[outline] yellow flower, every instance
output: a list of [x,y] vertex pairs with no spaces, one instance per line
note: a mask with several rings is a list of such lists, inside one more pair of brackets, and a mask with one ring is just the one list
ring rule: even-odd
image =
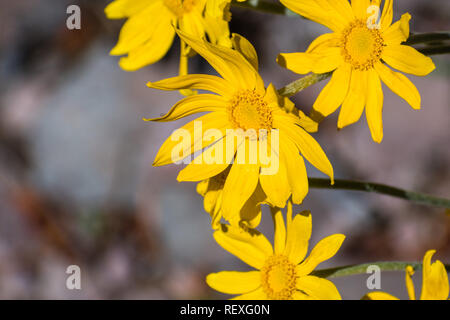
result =
[[[226,7],[222,5],[222,14],[218,15],[219,9],[213,10],[212,5],[218,5],[218,0],[115,0],[104,9],[108,19],[119,19],[128,18],[121,30],[118,42],[111,51],[110,55],[128,55],[121,58],[119,64],[124,70],[133,71],[158,61],[164,56],[172,45],[175,34],[174,26],[195,37],[203,38],[206,34],[211,42],[226,45],[231,45],[228,24],[224,19]],[[187,73],[187,57],[191,54],[182,42],[180,70],[181,75]]]
[[[447,272],[441,261],[437,260],[433,263],[431,263],[431,259],[436,250],[428,250],[423,259],[422,291],[421,292],[420,300],[447,300],[449,297],[449,282]],[[413,282],[411,276],[415,273],[411,265],[406,268],[406,285],[409,297],[411,300],[415,300],[415,291]],[[375,292],[371,292],[366,295],[367,298],[373,300],[398,300],[398,298],[387,293],[376,291]]]
[[400,71],[419,76],[425,76],[435,69],[432,60],[411,47],[402,44],[409,36],[409,14],[404,14],[399,21],[393,24],[393,0],[386,0],[384,5],[379,24],[375,23],[381,0],[355,0],[350,3],[346,0],[280,0],[286,7],[307,18],[322,24],[332,30],[314,40],[305,53],[288,53],[280,54],[277,60],[279,64],[299,74],[333,72],[332,78],[319,95],[313,107],[314,111],[325,117],[336,111],[342,105],[338,121],[338,129],[359,121],[365,108],[367,121],[374,141],[381,143],[383,136],[382,114],[383,102],[382,81],[395,93],[405,100],[415,109],[420,109],[421,97],[416,87],[406,76],[390,69],[386,64]]
[[225,271],[209,274],[206,279],[207,284],[212,288],[222,293],[237,295],[234,299],[257,300],[261,299],[280,300],[293,300],[315,299],[324,300],[341,299],[340,294],[334,284],[330,281],[310,274],[320,263],[334,256],[341,246],[345,236],[341,234],[335,234],[322,239],[312,250],[309,256],[305,259],[308,249],[308,244],[311,234],[311,215],[308,211],[298,214],[293,219],[290,211],[287,215],[287,228],[285,225],[281,210],[272,210],[275,228],[274,243],[274,248],[267,238],[256,230],[245,231],[237,227],[222,225],[222,229],[214,233],[214,238],[220,246],[257,270],[246,272]]
[[[149,87],[163,90],[198,89],[212,92],[215,94],[199,94],[188,97],[179,102],[164,116],[152,121],[172,121],[201,112],[210,112],[181,127],[194,139],[189,139],[189,144],[181,148],[182,154],[173,151],[180,151],[179,130],[177,130],[164,142],[155,158],[154,165],[161,166],[176,162],[199,151],[203,150],[195,159],[178,174],[178,181],[202,181],[220,174],[232,164],[224,184],[222,198],[222,213],[224,218],[233,224],[240,222],[239,212],[260,184],[267,198],[267,202],[278,207],[283,207],[292,193],[294,203],[301,203],[308,191],[308,183],[305,165],[302,155],[317,168],[333,179],[333,169],[321,146],[304,130],[313,131],[317,130],[317,124],[302,113],[296,116],[283,110],[279,105],[288,105],[287,100],[280,97],[272,84],[265,88],[264,83],[257,71],[258,65],[256,53],[252,45],[245,39],[237,35],[233,37],[234,47],[240,51],[197,40],[181,32],[180,37],[215,68],[222,77],[210,75],[188,75],[171,78],[148,84]],[[264,145],[271,161],[266,163],[261,155]],[[205,135],[212,130],[216,132],[206,139],[201,136],[202,131]],[[202,127],[200,137],[196,138],[198,122]],[[219,159],[211,163],[212,153],[219,155]],[[256,144],[258,150],[250,148]],[[225,150],[221,157],[222,146]]]

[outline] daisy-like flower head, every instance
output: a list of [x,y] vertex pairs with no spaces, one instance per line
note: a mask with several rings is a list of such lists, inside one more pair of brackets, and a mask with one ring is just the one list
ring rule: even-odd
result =
[[317,124],[300,112],[299,117],[287,112],[280,106],[289,105],[288,100],[280,97],[272,84],[266,88],[258,72],[258,60],[253,46],[245,39],[237,35],[233,35],[233,46],[235,50],[195,39],[179,31],[181,38],[212,65],[222,77],[201,74],[179,76],[147,84],[149,87],[164,90],[204,90],[212,92],[190,96],[180,101],[164,116],[152,121],[172,121],[201,112],[209,112],[180,128],[188,135],[186,146],[180,145],[180,129],[176,130],[163,144],[155,158],[154,165],[159,166],[177,162],[195,153],[202,151],[196,158],[179,173],[177,180],[198,182],[216,176],[229,168],[224,184],[221,197],[221,215],[232,224],[237,224],[241,221],[240,213],[241,209],[257,188],[261,187],[270,205],[284,207],[288,198],[292,195],[294,203],[301,203],[308,191],[308,183],[305,165],[302,155],[317,168],[333,179],[333,169],[321,147],[307,132],[317,130]]
[[[124,70],[133,71],[158,61],[164,56],[172,45],[175,34],[173,26],[176,26],[185,32],[200,39],[207,35],[211,42],[227,46],[231,46],[228,24],[230,16],[228,12],[227,0],[115,0],[104,9],[108,19],[119,19],[128,18],[121,30],[118,42],[109,54],[114,55],[127,55],[121,58],[119,64]],[[180,73],[187,73],[187,56],[191,53],[182,42]]]
[[[420,298],[420,300],[445,300],[449,299],[449,292],[450,294],[448,275],[445,267],[439,259],[432,263],[431,262],[432,257],[437,250],[428,250],[423,258],[422,273],[422,288]],[[416,300],[414,285],[412,279],[412,275],[414,274],[414,270],[412,266],[408,266],[406,269],[406,287],[410,300]],[[378,291],[368,293],[365,297],[371,300],[398,300],[398,298],[390,294]]]
[[272,210],[275,228],[274,241],[274,247],[265,236],[255,230],[244,230],[238,227],[223,225],[221,230],[215,232],[214,237],[219,245],[257,270],[246,272],[225,271],[209,274],[206,279],[207,285],[216,290],[227,294],[238,295],[233,299],[258,300],[262,299],[277,300],[303,300],[307,299],[330,300],[341,299],[339,292],[331,281],[311,275],[312,271],[322,262],[334,256],[341,246],[345,236],[341,234],[334,234],[323,239],[313,248],[308,257],[306,257],[312,226],[310,212],[305,212],[298,214],[292,219],[291,212],[292,208],[288,206],[287,223],[286,227],[281,211],[277,209]]
[[405,100],[415,109],[420,109],[421,99],[419,92],[412,82],[404,75],[391,69],[387,65],[402,72],[424,77],[435,69],[432,60],[411,47],[401,44],[409,38],[409,21],[411,17],[408,13],[404,14],[399,21],[393,24],[393,0],[385,0],[379,23],[376,22],[380,11],[381,0],[352,0],[350,5],[349,0],[280,0],[286,7],[309,19],[327,26],[332,32],[323,35],[314,40],[305,53],[281,53],[277,60],[280,65],[300,74],[333,72],[332,78],[319,95],[313,107],[320,117],[325,117],[336,111],[341,106],[338,122],[339,129],[358,121],[365,108],[367,121],[374,141],[381,142],[383,137],[382,111],[383,103],[382,81],[395,93]]

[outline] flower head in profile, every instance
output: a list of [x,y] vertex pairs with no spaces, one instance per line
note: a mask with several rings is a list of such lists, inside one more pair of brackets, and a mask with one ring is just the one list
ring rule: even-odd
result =
[[218,244],[256,270],[247,272],[225,271],[209,274],[206,279],[207,284],[212,288],[223,293],[235,295],[234,299],[257,300],[303,300],[307,299],[330,300],[341,299],[339,292],[331,281],[312,275],[311,272],[322,262],[334,256],[341,246],[345,236],[341,234],[335,234],[322,239],[311,251],[307,258],[308,244],[311,234],[311,215],[308,211],[298,214],[292,219],[289,205],[286,226],[280,209],[272,209],[275,228],[274,241],[274,247],[264,235],[255,230],[244,230],[234,226],[223,225],[221,230],[215,232],[214,237]]
[[322,24],[332,30],[313,41],[305,53],[281,53],[278,58],[278,63],[288,69],[300,74],[333,72],[331,79],[319,95],[313,106],[316,116],[325,117],[336,111],[341,106],[338,122],[338,128],[342,128],[358,121],[365,109],[366,116],[373,140],[379,143],[383,137],[382,111],[383,105],[383,95],[381,82],[406,101],[415,109],[420,109],[421,97],[416,87],[405,75],[391,69],[418,76],[425,76],[434,70],[435,66],[430,58],[425,56],[412,47],[402,44],[409,36],[409,14],[404,14],[399,21],[392,24],[393,16],[393,0],[386,0],[380,17],[380,8],[381,0],[355,0],[350,3],[346,0],[280,0],[284,5],[295,12],[309,19]]
[[[108,19],[127,19],[121,30],[118,42],[111,51],[111,55],[125,56],[121,58],[119,64],[124,70],[133,71],[154,63],[163,58],[171,46],[175,36],[174,26],[199,39],[208,36],[209,41],[227,46],[231,45],[228,23],[229,17],[227,1],[221,0],[115,0],[104,9]],[[187,73],[187,58],[191,53],[188,47],[182,42],[181,46],[180,69],[181,74]]]
[[[420,298],[420,300],[445,300],[449,299],[449,282],[447,272],[445,267],[441,261],[437,260],[431,264],[431,259],[436,250],[428,250],[423,258],[422,273],[422,288]],[[412,266],[408,266],[406,269],[406,286],[409,297],[412,301],[416,299],[414,285],[412,279],[412,275],[414,274],[414,270]],[[365,297],[371,300],[398,300],[398,298],[387,293],[378,291],[368,293]]]
[[203,93],[190,96],[176,103],[166,115],[152,121],[173,121],[191,115],[203,112],[207,113],[188,123],[176,131],[164,142],[156,156],[154,165],[159,166],[174,163],[196,154],[194,158],[178,175],[177,180],[199,182],[216,176],[228,169],[221,196],[221,215],[232,224],[237,224],[241,221],[239,212],[259,186],[266,196],[266,202],[277,207],[284,207],[291,194],[295,203],[301,203],[308,191],[308,181],[303,156],[317,168],[333,179],[333,169],[323,150],[307,131],[317,131],[317,124],[300,112],[298,117],[284,110],[282,106],[289,105],[288,100],[280,97],[272,84],[266,87],[258,72],[258,60],[253,46],[244,38],[237,35],[232,36],[235,50],[195,39],[180,31],[180,37],[211,64],[222,77],[200,74],[184,75],[150,83],[149,87],[164,90],[205,90],[213,93]]

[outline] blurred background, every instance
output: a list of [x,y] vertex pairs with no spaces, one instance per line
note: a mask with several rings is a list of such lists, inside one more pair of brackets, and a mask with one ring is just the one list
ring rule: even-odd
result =
[[[146,87],[145,83],[176,75],[179,55],[178,40],[163,61],[136,72],[126,72],[117,67],[118,58],[109,56],[109,50],[115,45],[123,21],[109,21],[102,11],[109,1],[94,0],[0,0],[0,299],[208,299],[227,298],[206,286],[204,279],[208,273],[223,270],[249,270],[246,266],[216,244],[211,235],[210,220],[192,183],[176,183],[177,165],[153,168],[152,163],[158,149],[171,132],[188,120],[171,123],[145,123],[141,117],[153,117],[166,112],[181,96],[177,93],[163,93]],[[372,142],[365,119],[341,131],[336,131],[337,113],[322,122],[318,133],[314,135],[322,145],[334,166],[336,177],[371,181],[450,198],[450,56],[435,56],[436,70],[426,78],[412,77],[422,96],[422,111],[415,111],[385,87],[384,120],[385,137],[381,145]],[[382,260],[421,260],[427,249],[438,249],[437,259],[450,263],[450,220],[444,209],[421,206],[381,195],[313,189],[299,210],[311,209],[313,216],[312,244],[333,233],[343,233],[348,237],[338,254],[320,268]],[[262,77],[280,87],[299,77],[277,65],[275,59],[279,52],[302,52],[325,28],[297,17],[283,17],[233,8],[232,30],[249,38],[259,52]],[[411,30],[417,32],[450,30],[450,2],[446,0],[395,0],[395,19],[406,11],[412,13]],[[358,299],[367,292],[365,275],[333,280],[345,299]],[[405,298],[404,273],[383,273],[381,289]],[[295,103],[307,114],[324,83],[320,83],[295,96]],[[65,269],[73,263],[81,267],[81,290],[67,290]],[[81,7],[81,30],[68,30],[66,8],[73,3]],[[199,56],[190,61],[191,73],[211,72],[210,68]],[[261,229],[271,236],[272,221],[265,211]],[[420,289],[421,275],[419,271],[414,277],[416,289]],[[321,173],[308,166],[310,176],[322,177]]]

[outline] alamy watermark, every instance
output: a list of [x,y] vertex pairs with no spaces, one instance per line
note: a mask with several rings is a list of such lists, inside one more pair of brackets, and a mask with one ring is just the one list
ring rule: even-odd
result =
[[79,266],[77,265],[71,265],[67,267],[66,272],[69,275],[66,280],[66,288],[70,290],[81,290],[81,270]]
[[367,27],[370,29],[380,29],[381,25],[380,24],[380,7],[375,5],[370,5],[367,9],[367,13],[369,16],[367,20]]
[[80,30],[81,28],[81,10],[79,6],[77,5],[71,5],[67,7],[66,12],[69,15],[66,20],[66,25],[69,30],[73,30],[75,29]]
[[366,282],[367,288],[371,290],[380,290],[381,288],[381,270],[379,266],[375,265],[371,265],[367,267],[366,272],[367,274],[371,274],[368,278]]

